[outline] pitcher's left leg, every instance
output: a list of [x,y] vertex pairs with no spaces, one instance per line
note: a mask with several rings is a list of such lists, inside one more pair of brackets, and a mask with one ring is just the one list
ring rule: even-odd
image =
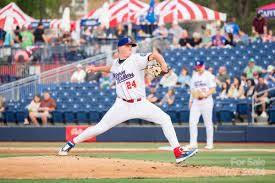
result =
[[191,157],[199,151],[196,149],[192,149],[186,152],[181,148],[177,138],[175,130],[172,124],[172,122],[170,116],[160,109],[160,108],[153,104],[148,101],[141,101],[144,102],[135,109],[139,112],[137,112],[137,118],[144,119],[144,120],[153,122],[161,125],[164,134],[174,151],[175,159],[176,157],[176,162],[179,163]]
[[172,124],[172,122],[170,116],[160,109],[160,108],[153,104],[147,101],[143,101],[142,100],[143,104],[138,106],[138,108],[142,108],[142,112],[140,109],[137,109],[137,118],[144,119],[144,120],[153,122],[158,124],[161,125],[163,132],[165,136],[169,142],[171,146],[171,147],[175,148],[180,146],[180,145],[177,138],[176,133]]

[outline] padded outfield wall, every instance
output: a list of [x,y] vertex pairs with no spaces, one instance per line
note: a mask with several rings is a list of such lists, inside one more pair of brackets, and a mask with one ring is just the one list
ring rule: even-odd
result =
[[[0,141],[37,141],[41,142],[58,141],[65,141],[77,135],[83,131],[87,126],[66,126],[62,127],[0,127]],[[215,142],[275,142],[275,126],[217,126],[215,130],[214,138]],[[116,127],[108,131],[107,132],[92,139],[89,141],[106,142],[165,142],[166,140],[160,127],[150,126],[145,126],[143,127]],[[176,131],[179,141],[185,142],[189,141],[189,127],[175,127]],[[199,127],[199,133],[198,140],[201,142],[205,142],[205,127]]]

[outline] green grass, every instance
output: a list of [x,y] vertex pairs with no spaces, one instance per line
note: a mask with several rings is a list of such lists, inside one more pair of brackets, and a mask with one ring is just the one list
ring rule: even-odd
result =
[[257,183],[257,182],[261,183],[265,182],[266,183],[273,183],[275,178],[275,175],[272,175],[268,176],[256,176],[234,177],[213,177],[209,178],[209,177],[199,178],[195,178],[173,179],[76,179],[72,180],[68,179],[48,180],[0,180],[0,183],[179,183],[183,182],[188,183],[195,183],[193,182],[199,183],[203,182],[207,183],[210,182],[227,183],[232,182],[236,183],[243,182],[252,183],[250,182]]
[[[131,143],[123,142],[107,143],[97,142],[95,143],[82,143],[77,145],[77,147],[86,148],[148,148],[153,149],[157,148],[161,146],[167,146],[170,144],[166,143]],[[231,149],[232,148],[236,149],[240,148],[251,149],[259,148],[266,149],[275,149],[275,143],[256,143],[258,144],[250,143],[233,143],[235,144],[229,143],[215,143],[215,148]],[[0,147],[59,147],[65,143],[63,142],[18,142],[12,143],[0,142]],[[182,143],[182,145],[186,145],[188,143],[184,142],[186,143]],[[204,147],[204,144],[201,144],[200,147]]]
[[[268,152],[213,152],[209,151],[207,152],[201,152],[193,158],[188,160],[187,164],[206,166],[219,166],[233,168],[272,169],[270,170],[275,170],[275,158],[274,153]],[[110,183],[116,182],[121,183],[137,182],[138,183],[154,183],[163,182],[167,183],[188,182],[232,182],[236,183],[241,182],[274,182],[275,178],[275,175],[271,175],[267,176],[253,176],[231,177],[215,177],[193,178],[171,179],[94,179],[75,179],[67,180],[63,179],[55,180],[0,180],[0,183],[41,183],[52,183],[56,182],[67,183],[86,183],[90,182],[97,183],[101,183],[105,182]],[[145,160],[167,162],[174,162],[173,153],[164,151],[162,152],[141,152],[131,153],[127,152],[105,153],[83,153],[78,155],[83,156],[105,158],[119,158],[126,159]],[[155,149],[161,146],[167,146],[167,143],[89,143],[84,143],[77,146],[83,148],[150,148]],[[228,149],[232,148],[237,149],[275,149],[275,144],[216,144],[215,148],[222,149],[220,148]],[[64,143],[0,143],[0,147],[58,147]],[[22,154],[4,154],[0,154],[0,158],[19,156],[43,156],[43,154],[30,154],[26,153]]]

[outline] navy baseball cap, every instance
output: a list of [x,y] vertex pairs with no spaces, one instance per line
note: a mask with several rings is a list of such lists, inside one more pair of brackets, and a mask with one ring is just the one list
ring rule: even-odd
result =
[[132,39],[128,37],[123,37],[125,38],[122,38],[119,40],[117,45],[118,47],[126,45],[132,45],[132,47],[138,46],[137,45]]
[[196,60],[195,65],[196,70],[198,68],[202,68],[200,67],[204,66],[204,61],[197,61]]

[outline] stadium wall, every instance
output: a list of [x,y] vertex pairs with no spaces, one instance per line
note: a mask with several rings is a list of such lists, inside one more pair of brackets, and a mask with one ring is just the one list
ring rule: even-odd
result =
[[[72,138],[72,136],[68,137],[68,133],[74,136],[81,132],[86,126],[81,126],[82,130],[79,130],[80,127],[72,126],[68,127],[0,127],[0,141],[46,141],[44,142],[53,141],[66,141],[66,139]],[[275,142],[275,126],[220,126],[215,129],[215,133],[214,137],[216,142]],[[116,127],[97,137],[90,140],[90,141],[105,142],[159,142],[166,141],[161,128],[152,126],[148,127]],[[176,127],[176,132],[178,137],[180,141],[185,142],[189,141],[189,127]],[[205,140],[205,127],[199,127],[199,133],[198,140],[202,142],[206,141]]]

